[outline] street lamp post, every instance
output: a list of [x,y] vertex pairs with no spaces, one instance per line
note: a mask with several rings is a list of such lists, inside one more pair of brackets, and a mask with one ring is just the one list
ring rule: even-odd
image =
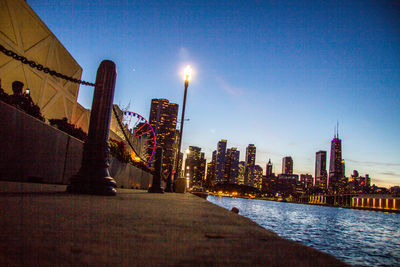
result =
[[[184,98],[183,103],[181,120],[180,125],[180,132],[178,144],[178,148],[176,156],[175,167],[175,176],[178,176],[177,172],[178,170],[179,156],[181,149],[181,147],[183,132],[184,119],[186,102],[187,91],[190,79],[191,79],[191,76],[192,70],[190,66],[187,66],[184,71],[184,76],[185,80],[184,85],[185,88],[184,93]],[[174,181],[175,179],[177,177],[174,177]]]

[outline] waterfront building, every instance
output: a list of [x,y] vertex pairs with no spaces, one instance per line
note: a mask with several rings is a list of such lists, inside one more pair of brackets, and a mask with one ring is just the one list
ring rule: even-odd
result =
[[299,181],[299,175],[295,174],[279,174],[278,177],[278,179],[283,180],[288,179],[292,180]]
[[300,181],[304,188],[307,189],[312,187],[314,183],[314,179],[311,174],[300,174]]
[[222,139],[222,140],[218,142],[216,157],[216,170],[215,168],[216,174],[215,172],[216,179],[216,183],[220,183],[224,182],[225,161],[226,152],[227,140]]
[[325,151],[318,151],[317,153],[316,151],[315,171],[315,175],[314,186],[315,186],[322,189],[326,189],[327,187],[327,177],[326,162],[326,158],[327,152]]
[[266,175],[265,178],[263,180],[262,188],[262,192],[270,196],[275,196],[277,192],[277,179],[278,179],[272,172],[272,175],[268,177]]
[[185,177],[189,179],[189,187],[198,186],[202,186],[204,180],[206,161],[204,157],[204,153],[201,152],[201,148],[194,146],[189,146],[189,151],[186,158],[185,165]]
[[299,191],[299,187],[301,184],[299,180],[299,176],[295,174],[279,174],[277,179],[276,180],[274,186],[273,184],[273,189],[275,194],[277,193],[282,196],[287,197],[295,194]]
[[364,177],[359,175],[358,171],[357,170],[353,170],[353,174],[349,177],[348,182],[346,188],[348,193],[369,193],[371,190],[371,180],[368,174],[367,173]]
[[238,176],[237,183],[240,185],[244,185],[245,168],[246,164],[245,165],[245,161],[240,161],[238,164]]
[[254,186],[254,174],[255,166],[256,152],[256,148],[254,144],[249,144],[246,149],[246,153],[245,160],[246,164],[244,180],[244,184],[250,186]]
[[149,122],[155,132],[156,138],[157,147],[163,148],[163,156],[162,163],[163,169],[169,169],[170,166],[175,167],[173,166],[176,153],[175,139],[176,137],[176,128],[178,109],[178,105],[174,103],[170,103],[168,99],[152,99],[150,111]]
[[269,160],[266,166],[266,177],[270,177],[272,176],[273,166],[270,159]]
[[338,192],[339,190],[340,184],[343,177],[343,171],[342,154],[341,141],[339,138],[338,130],[336,128],[336,132],[331,142],[331,146],[330,163],[329,170],[328,187],[330,191],[334,192]]
[[238,168],[240,152],[235,148],[229,148],[231,149],[227,149],[225,161],[225,167],[224,180],[229,183],[235,183],[236,185],[238,178]]
[[215,149],[212,154],[212,158],[211,162],[207,164],[207,175],[206,182],[207,186],[214,186],[216,183],[215,175],[216,171],[215,172],[216,166],[216,156],[217,152]]
[[282,174],[293,174],[293,161],[292,157],[288,156],[287,156],[283,158],[282,165]]
[[262,185],[263,171],[262,167],[258,165],[255,165],[254,168],[254,172],[253,185],[255,188],[262,189]]

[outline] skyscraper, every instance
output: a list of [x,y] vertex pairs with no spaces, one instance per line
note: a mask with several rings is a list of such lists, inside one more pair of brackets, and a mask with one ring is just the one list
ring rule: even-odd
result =
[[231,149],[227,149],[225,161],[225,167],[224,180],[229,183],[237,183],[238,177],[238,168],[240,152],[235,148],[229,148]]
[[151,105],[149,122],[155,132],[156,136],[157,147],[163,147],[163,169],[168,169],[169,166],[173,166],[175,153],[175,134],[177,119],[178,105],[174,103],[170,103],[167,99],[152,99]]
[[245,161],[240,161],[238,165],[238,179],[237,183],[243,185],[244,183],[245,169],[245,165],[246,167]]
[[194,146],[189,146],[189,152],[186,159],[185,164],[185,178],[189,178],[190,186],[190,187],[195,186],[202,186],[204,178],[205,172],[205,167],[206,161],[204,157],[204,153],[201,152],[201,148]]
[[221,183],[224,181],[225,161],[226,148],[227,144],[227,140],[222,140],[218,142],[218,144],[216,158],[216,169],[215,167],[216,175],[216,183]]
[[253,186],[259,189],[263,188],[262,187],[263,170],[261,166],[257,165],[254,166],[253,182]]
[[282,163],[282,174],[293,174],[293,161],[292,157],[288,156],[286,157],[284,157]]
[[212,160],[207,165],[207,173],[206,182],[207,186],[211,186],[215,185],[216,181],[215,176],[216,170],[215,172],[216,166],[216,156],[217,152],[215,149],[212,154]]
[[272,177],[273,167],[273,166],[270,159],[269,160],[266,166],[266,177],[268,178]]
[[317,153],[316,151],[315,171],[315,175],[314,186],[316,186],[322,189],[326,189],[327,187],[327,177],[326,162],[326,158],[327,152],[325,151],[318,151]]
[[336,132],[334,138],[331,142],[331,147],[330,162],[329,173],[328,188],[332,190],[333,191],[338,191],[340,182],[342,179],[343,175],[342,154],[341,145],[341,141],[339,138],[338,130],[336,128]]
[[246,165],[245,173],[244,182],[245,185],[254,186],[254,178],[255,164],[256,152],[256,148],[254,144],[249,144],[247,148],[246,149],[246,155],[245,159]]

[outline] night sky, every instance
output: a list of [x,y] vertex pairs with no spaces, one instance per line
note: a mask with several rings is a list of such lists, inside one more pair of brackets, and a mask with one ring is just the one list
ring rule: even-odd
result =
[[[330,151],[330,141],[333,137],[335,124],[339,121],[339,131],[348,177],[355,168],[362,175],[369,173],[375,185],[387,186],[400,184],[400,6],[397,1],[290,1],[114,1],[98,0],[86,1],[27,0],[28,3],[83,68],[83,79],[93,82],[101,60],[110,59],[116,63],[118,74],[114,102],[124,108],[130,103],[129,109],[148,118],[152,98],[165,98],[181,106],[184,91],[183,68],[189,63],[195,71],[189,87],[185,117],[191,119],[185,123],[182,150],[192,145],[201,147],[209,160],[219,140],[228,139],[227,147],[236,147],[241,151],[240,159],[244,160],[246,146],[253,143],[257,148],[256,162],[264,168],[270,157],[276,173],[281,173],[282,156],[293,156],[295,173],[314,173],[316,150]],[[91,87],[81,86],[78,100],[85,108],[90,108],[93,91]]]

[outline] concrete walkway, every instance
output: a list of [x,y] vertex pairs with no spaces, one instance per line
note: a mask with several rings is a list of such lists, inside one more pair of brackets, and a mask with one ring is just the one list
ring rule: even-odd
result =
[[0,182],[0,266],[225,266],[346,266],[335,258],[319,251],[279,237],[254,223],[248,219],[217,206],[205,200],[190,194],[167,193],[163,194],[150,194],[144,191],[123,189],[118,189],[117,197],[111,197],[64,194],[65,186],[29,184]]

